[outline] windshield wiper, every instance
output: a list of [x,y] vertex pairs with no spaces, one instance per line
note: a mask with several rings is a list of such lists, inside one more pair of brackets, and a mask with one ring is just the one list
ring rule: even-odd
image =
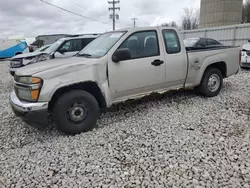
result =
[[79,56],[87,57],[91,57],[92,55],[84,53],[82,54],[76,54]]

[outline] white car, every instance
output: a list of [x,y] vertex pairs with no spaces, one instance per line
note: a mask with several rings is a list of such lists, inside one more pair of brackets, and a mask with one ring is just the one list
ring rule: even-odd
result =
[[16,70],[27,65],[50,59],[71,57],[75,55],[92,41],[99,36],[97,35],[83,35],[83,36],[64,38],[60,39],[54,43],[44,50],[38,50],[34,52],[17,55],[11,58],[10,66],[9,70],[11,75],[14,76]]
[[242,49],[241,60],[241,67],[244,68],[250,68],[250,39],[247,44],[243,45]]

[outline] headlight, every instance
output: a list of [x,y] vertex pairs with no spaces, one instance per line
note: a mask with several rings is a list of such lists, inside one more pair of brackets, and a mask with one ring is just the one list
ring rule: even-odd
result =
[[37,101],[39,97],[40,91],[42,86],[42,82],[43,82],[41,78],[35,77],[28,77],[30,76],[24,77],[26,76],[22,77],[15,76],[15,78],[14,78],[16,82],[15,85],[15,91],[18,97],[23,100],[30,101]]
[[41,78],[35,77],[19,77],[18,81],[16,81],[24,84],[36,84],[41,83]]
[[34,63],[47,60],[50,59],[50,55],[48,54],[43,54],[39,55],[33,58],[30,62],[30,63]]

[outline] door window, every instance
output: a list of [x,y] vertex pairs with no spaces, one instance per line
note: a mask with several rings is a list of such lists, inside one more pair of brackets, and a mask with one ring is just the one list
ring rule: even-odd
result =
[[146,31],[144,32],[138,32],[133,34],[125,40],[121,46],[120,45],[119,49],[127,48],[130,50],[131,54],[131,59],[142,58],[156,56],[160,55],[159,48],[158,40],[156,31]]
[[179,38],[175,30],[169,29],[167,30],[163,30],[163,34],[166,50],[168,54],[173,54],[178,53],[182,50],[181,49]]
[[83,39],[82,40],[82,49],[95,39],[96,38],[85,38]]
[[60,49],[59,51],[69,52],[73,52],[80,51],[82,49],[81,46],[81,40],[79,39],[73,39],[75,40],[70,40],[63,44],[63,45]]

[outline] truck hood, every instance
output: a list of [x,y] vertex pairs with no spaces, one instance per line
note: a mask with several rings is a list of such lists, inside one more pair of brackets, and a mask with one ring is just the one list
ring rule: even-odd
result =
[[35,56],[45,53],[43,52],[33,52],[31,53],[26,53],[17,55],[11,58],[12,60],[17,59],[21,59]]
[[48,70],[56,68],[73,64],[92,64],[97,62],[96,59],[93,59],[81,57],[73,57],[69,58],[63,58],[53,59],[45,61],[40,62],[26,66],[17,70],[16,70],[15,74],[18,76],[27,76],[42,72]]

